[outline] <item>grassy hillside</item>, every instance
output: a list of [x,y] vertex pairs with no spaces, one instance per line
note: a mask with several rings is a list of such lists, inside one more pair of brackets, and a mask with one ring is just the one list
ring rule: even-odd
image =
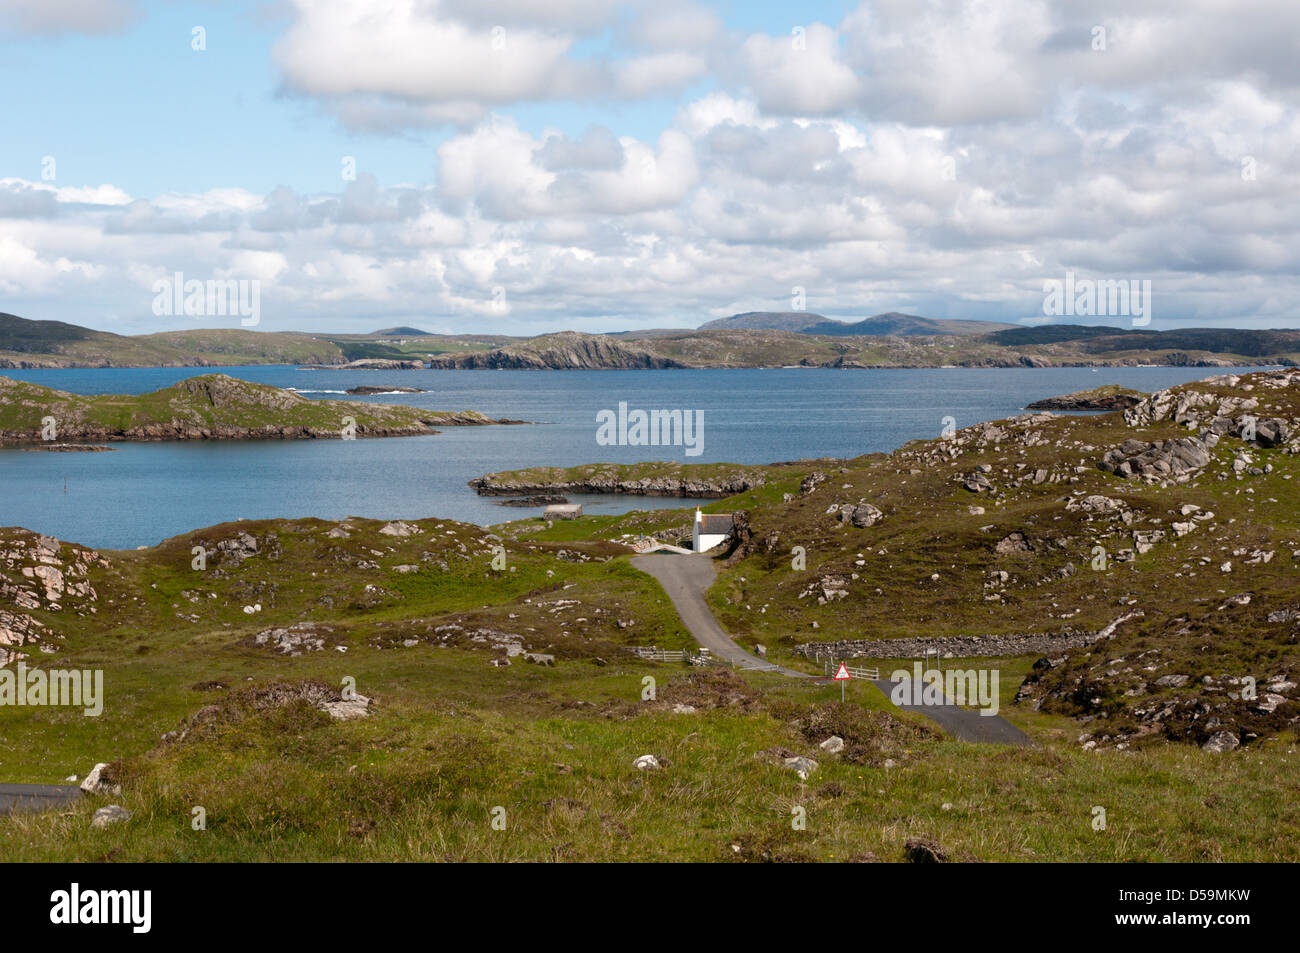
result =
[[[951,859],[1066,861],[1297,861],[1300,817],[1293,809],[1300,612],[1294,581],[1299,549],[1300,372],[1208,380],[1151,396],[1127,412],[1088,417],[1022,416],[862,459],[779,464],[751,489],[708,509],[741,512],[741,534],[710,595],[715,612],[739,641],[810,672],[821,666],[797,651],[804,643],[899,638],[942,646],[957,636],[982,638],[988,651],[942,664],[999,671],[1001,714],[1032,736],[1034,748],[1003,748],[949,741],[921,716],[896,711],[873,686],[852,682],[844,705],[830,683],[642,662],[628,647],[691,645],[665,596],[615,541],[687,526],[689,509],[555,522],[527,519],[486,530],[450,521],[272,520],[211,526],[140,551],[95,553],[15,529],[0,531],[0,583],[15,608],[0,617],[2,661],[105,671],[106,707],[97,720],[67,709],[0,707],[0,776],[51,783],[105,761],[120,794],[98,794],[61,812],[0,818],[0,849],[11,860],[531,860],[902,861],[917,836]],[[1198,467],[1128,479],[1096,466],[1111,448],[1198,435],[1222,431]],[[997,651],[1015,634],[1093,632],[1120,619],[1108,640],[1047,654]],[[366,716],[340,722],[326,713],[350,679],[370,701]],[[90,812],[111,801],[133,812],[127,823],[92,831]],[[784,763],[797,755],[819,762],[805,780]],[[1227,732],[1243,750],[1201,750]],[[632,761],[653,753],[660,768],[640,771]],[[832,734],[846,743],[837,755],[820,748]],[[195,807],[205,809],[207,830],[193,829]],[[530,474],[589,477],[597,469]],[[664,477],[647,465],[622,476]],[[1096,807],[1105,807],[1106,829],[1093,829]],[[885,672],[910,657],[879,658]]]
[[228,437],[340,436],[345,415],[355,420],[357,436],[429,433],[432,425],[480,424],[492,422],[476,412],[431,412],[405,406],[330,400],[311,400],[295,393],[218,374],[190,378],[164,389],[139,395],[79,395],[0,377],[0,442],[41,440],[45,418],[54,418],[57,439],[200,439]]
[[[1079,751],[1063,715],[1011,716],[1035,735],[1039,748],[1008,750],[948,741],[919,717],[895,714],[873,687],[853,684],[843,706],[837,688],[769,675],[691,670],[634,659],[628,645],[684,646],[689,641],[656,586],[607,543],[517,542],[465,524],[430,519],[397,524],[351,519],[241,522],[208,528],[141,551],[90,555],[65,543],[53,551],[22,530],[0,531],[3,579],[40,604],[25,614],[50,628],[21,649],[51,667],[104,669],[107,701],[98,719],[65,709],[0,707],[0,771],[7,779],[51,783],[105,760],[121,793],[97,795],[56,813],[0,817],[0,848],[10,860],[525,860],[900,861],[910,837],[925,838],[954,860],[1293,860],[1300,856],[1284,750],[1263,743],[1253,757],[1219,757],[1166,749]],[[368,717],[338,722],[320,710],[348,678],[371,700]],[[58,595],[61,611],[20,569],[53,559],[73,585]],[[102,831],[89,828],[90,813],[109,802],[132,811],[131,821]],[[820,762],[805,782],[783,763],[797,753]],[[1108,832],[1091,829],[1096,804],[1109,810]],[[832,733],[847,743],[838,756],[818,747]],[[196,545],[212,554],[202,572],[190,566]],[[654,753],[660,769],[639,772],[632,761]],[[1003,682],[1004,706],[1010,710],[1015,679]],[[505,569],[491,568],[497,545],[505,549]],[[647,675],[658,683],[654,699],[643,698]],[[73,592],[79,565],[90,586]],[[797,809],[807,818],[803,830],[790,823]],[[526,651],[554,658],[529,664]],[[191,823],[201,806],[207,829]],[[1213,790],[1216,810],[1202,809]]]
[[300,334],[264,332],[241,329],[197,329],[136,336],[124,336],[51,321],[35,321],[0,313],[0,367],[20,368],[97,366],[191,366],[298,363],[342,363],[345,355],[335,343]]

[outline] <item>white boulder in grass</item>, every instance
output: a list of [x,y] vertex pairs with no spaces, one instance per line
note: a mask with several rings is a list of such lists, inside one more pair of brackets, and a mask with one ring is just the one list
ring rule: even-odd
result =
[[109,783],[102,778],[103,770],[109,765],[105,763],[97,763],[80,784],[80,789],[84,792],[92,795],[111,794],[116,796],[121,794],[121,786]]
[[661,765],[657,757],[652,754],[647,754],[639,757],[634,760],[633,765],[639,770],[654,770],[659,769]]
[[355,694],[349,699],[322,703],[319,708],[336,720],[349,720],[368,717],[371,698],[359,694]]

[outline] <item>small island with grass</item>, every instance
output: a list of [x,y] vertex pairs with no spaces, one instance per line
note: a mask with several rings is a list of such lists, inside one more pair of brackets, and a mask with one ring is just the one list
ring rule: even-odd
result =
[[1078,411],[1107,411],[1126,410],[1138,404],[1146,395],[1141,392],[1118,385],[1104,385],[1098,387],[1039,400],[1027,405],[1027,410]]
[[437,427],[503,424],[475,411],[431,411],[409,406],[334,400],[313,400],[287,390],[237,379],[223,374],[209,374],[190,378],[158,391],[137,395],[78,395],[0,376],[0,444],[69,445],[69,441],[129,441],[287,439],[403,436],[437,434]]

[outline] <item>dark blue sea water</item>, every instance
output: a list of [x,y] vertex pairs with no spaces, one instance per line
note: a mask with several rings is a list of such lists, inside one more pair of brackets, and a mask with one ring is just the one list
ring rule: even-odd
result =
[[[475,409],[490,416],[533,420],[538,426],[448,428],[437,436],[382,439],[188,443],[118,443],[112,453],[50,453],[0,449],[0,525],[17,525],[100,548],[145,546],[189,530],[237,518],[362,516],[387,519],[435,516],[488,524],[535,515],[536,510],[501,507],[472,493],[465,482],[484,473],[527,466],[674,459],[690,462],[767,462],[826,456],[845,457],[893,449],[911,439],[939,436],[948,415],[958,428],[1015,414],[1033,400],[1109,383],[1150,391],[1217,373],[1205,368],[1112,368],[838,370],[796,369],[598,371],[340,371],[258,366],[218,369],[251,381],[296,388],[308,396],[409,404],[443,410]],[[631,409],[703,410],[703,453],[687,458],[682,447],[600,446],[596,441],[598,411],[616,410],[621,400]],[[148,392],[202,372],[193,368],[3,371],[8,376],[81,394]],[[573,498],[589,512],[617,512],[654,506],[683,506],[679,500],[632,497]],[[424,394],[351,398],[340,392],[358,384],[401,385],[427,388]]]

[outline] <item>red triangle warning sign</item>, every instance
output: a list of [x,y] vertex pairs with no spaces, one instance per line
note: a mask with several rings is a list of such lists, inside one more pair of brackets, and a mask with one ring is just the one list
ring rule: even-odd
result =
[[848,671],[845,663],[841,663],[837,672],[833,678],[836,680],[842,680],[851,679],[852,677]]

